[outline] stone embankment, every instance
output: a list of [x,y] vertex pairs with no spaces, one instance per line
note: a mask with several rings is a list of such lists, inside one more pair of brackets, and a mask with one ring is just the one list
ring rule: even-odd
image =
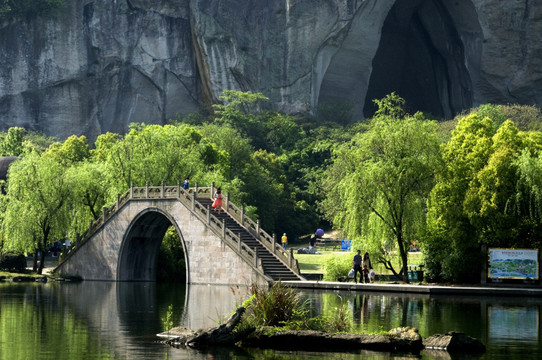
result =
[[174,328],[157,336],[167,338],[166,343],[176,347],[189,347],[197,349],[201,349],[213,346],[230,346],[239,345],[245,347],[255,347],[269,349],[307,350],[314,351],[344,351],[365,350],[419,354],[424,349],[428,349],[453,353],[462,353],[477,354],[485,352],[485,346],[478,340],[463,333],[451,332],[443,335],[439,334],[423,339],[415,328],[405,327],[393,329],[385,333],[375,334],[333,334],[319,331],[307,330],[282,330],[275,328],[245,328],[241,330],[235,328],[240,321],[245,309],[241,306],[233,315],[228,322],[217,327],[204,330],[195,331],[182,327]]
[[1,275],[0,278],[0,282],[47,282],[48,278],[47,276],[43,275],[42,276],[32,275],[18,274],[13,276],[9,276]]

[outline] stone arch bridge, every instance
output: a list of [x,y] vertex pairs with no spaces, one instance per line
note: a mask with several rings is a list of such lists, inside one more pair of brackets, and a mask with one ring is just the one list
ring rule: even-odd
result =
[[238,284],[263,283],[279,280],[302,280],[297,262],[293,257],[292,251],[286,251],[255,222],[245,216],[244,209],[234,205],[226,194],[222,214],[214,214],[210,207],[214,187],[183,189],[180,184],[176,186],[132,187],[123,196],[119,195],[115,204],[103,210],[103,214],[74,244],[55,269],[55,273],[78,276],[86,280],[129,281],[156,281],[158,252],[164,235],[169,226],[173,226],[178,234],[184,250],[187,284]]

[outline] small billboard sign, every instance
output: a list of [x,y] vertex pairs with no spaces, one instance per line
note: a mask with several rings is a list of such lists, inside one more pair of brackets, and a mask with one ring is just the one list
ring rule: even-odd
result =
[[491,279],[519,279],[523,280],[527,279],[534,280],[539,280],[538,249],[517,249],[495,248],[489,248],[489,266],[488,277]]

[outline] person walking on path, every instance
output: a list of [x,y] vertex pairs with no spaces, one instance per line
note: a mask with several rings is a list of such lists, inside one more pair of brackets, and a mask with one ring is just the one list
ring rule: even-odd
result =
[[357,282],[357,275],[359,271],[360,277],[360,283],[363,279],[363,275],[362,270],[361,264],[362,266],[362,260],[361,251],[357,249],[356,255],[354,255],[352,268],[354,269],[354,279],[356,284]]
[[288,242],[286,233],[285,232],[281,238],[282,247],[285,249],[287,248],[287,242]]
[[189,188],[189,177],[186,177],[184,181],[183,182],[183,188],[184,190],[188,190]]
[[212,204],[213,210],[216,213],[218,209],[218,214],[222,213],[221,212],[222,202],[223,197],[221,193],[221,188],[217,188],[217,189],[214,196],[214,200]]

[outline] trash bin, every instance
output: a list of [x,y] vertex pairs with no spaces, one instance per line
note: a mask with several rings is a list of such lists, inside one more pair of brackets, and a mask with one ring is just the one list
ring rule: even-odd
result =
[[417,281],[422,282],[424,277],[424,274],[422,270],[418,270],[416,271],[417,277]]
[[411,270],[409,270],[407,274],[408,274],[408,280],[411,281],[418,281],[418,276],[417,271]]

